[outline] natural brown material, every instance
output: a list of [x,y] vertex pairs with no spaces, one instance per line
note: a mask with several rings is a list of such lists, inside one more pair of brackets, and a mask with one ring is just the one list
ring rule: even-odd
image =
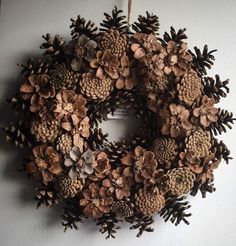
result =
[[135,204],[135,208],[139,210],[143,215],[151,215],[160,211],[164,205],[165,203],[165,199],[161,194],[160,196],[159,192],[157,188],[152,191],[145,189],[139,189],[135,195],[134,198]]
[[110,173],[109,178],[104,179],[102,182],[103,186],[105,187],[112,193],[114,192],[117,199],[120,200],[124,198],[125,197],[129,197],[130,195],[130,185],[131,185],[128,179],[122,175],[121,171],[118,167],[117,169],[112,170],[111,175]]
[[55,120],[50,120],[52,121],[34,121],[31,126],[31,132],[35,137],[38,142],[47,143],[45,142],[50,142],[54,141],[57,137],[59,132],[59,122]]
[[217,122],[218,118],[217,113],[218,113],[218,109],[214,107],[215,101],[215,99],[214,98],[210,98],[205,95],[204,95],[202,99],[201,106],[193,110],[193,115],[196,117],[200,118],[200,122],[203,127],[207,127],[213,122]]
[[56,90],[63,89],[73,89],[78,82],[78,74],[73,72],[74,71],[70,71],[67,69],[65,64],[60,64],[56,66],[56,67],[49,71],[49,75],[50,77],[49,82]]
[[194,174],[190,169],[186,167],[181,167],[183,168],[176,168],[172,170],[168,173],[170,180],[170,192],[174,195],[179,196],[187,193],[193,188],[194,182],[196,178]]
[[186,73],[185,73],[179,84],[177,85],[178,95],[179,99],[184,102],[188,105],[192,105],[192,103],[198,99],[202,95],[202,91],[203,87],[201,79],[194,70],[190,70]]
[[112,54],[114,54],[120,57],[125,53],[127,44],[127,40],[125,35],[124,34],[120,34],[119,31],[115,30],[108,30],[110,31],[106,32],[103,34],[102,35],[100,43],[100,47],[103,51],[107,50]]
[[37,146],[33,148],[33,156],[31,157],[31,161],[26,164],[26,171],[36,179],[38,180],[42,180],[42,182],[46,184],[51,181],[62,172],[61,161],[60,155],[55,151],[53,147],[52,147],[45,144],[43,145]]
[[184,106],[178,105],[172,103],[172,104],[169,105],[169,109],[160,109],[159,114],[164,121],[163,124],[161,131],[163,135],[169,135],[174,138],[175,138],[192,128],[192,124],[190,123],[188,117],[189,119],[190,112]]
[[70,177],[65,173],[63,173],[57,178],[56,183],[56,188],[61,197],[66,198],[72,198],[75,196],[82,190],[84,182],[79,176],[74,177],[73,179]]
[[151,149],[155,155],[156,158],[160,164],[164,164],[164,168],[170,168],[171,165],[177,154],[177,148],[178,148],[177,144],[175,140],[171,138],[158,138],[156,139],[155,139],[152,145]]
[[111,212],[115,213],[118,217],[124,218],[128,218],[132,216],[134,212],[133,210],[133,206],[128,202],[126,200],[122,200],[120,201],[114,201],[112,204],[111,208]]
[[111,79],[107,77],[102,80],[96,77],[90,73],[84,73],[81,80],[80,81],[80,87],[82,94],[83,94],[90,99],[97,100],[104,100],[109,96],[111,89]]
[[61,119],[66,123],[70,118],[75,126],[76,125],[77,125],[81,119],[83,119],[86,115],[87,110],[88,110],[86,106],[87,101],[86,100],[81,94],[78,94],[71,90],[61,90],[56,96],[56,105],[54,111],[55,115],[57,119]]
[[62,135],[58,138],[57,143],[57,147],[56,145],[57,151],[58,149],[61,153],[65,154],[69,153],[73,146],[73,140],[71,135],[67,133],[66,133]]
[[139,146],[135,148],[134,152],[129,153],[121,159],[122,164],[126,165],[127,166],[125,169],[124,173],[126,174],[130,173],[134,173],[134,177],[136,182],[140,183],[142,182],[145,184],[155,184],[156,180],[156,175],[157,171],[156,169],[158,164],[156,158],[155,160],[155,155],[152,151],[148,151]]
[[194,152],[197,157],[204,157],[208,155],[209,154],[209,150],[211,146],[211,140],[209,132],[205,131],[204,130],[200,128],[191,134],[186,140],[186,147],[187,151],[191,151]]
[[82,192],[83,196],[83,197],[80,201],[80,205],[85,208],[83,210],[85,216],[96,218],[94,219],[101,217],[104,213],[108,213],[110,211],[112,202],[113,202],[113,198],[107,194],[106,188],[105,187],[101,187],[101,188],[95,183],[91,183],[87,189],[86,189]]
[[172,73],[176,76],[180,76],[184,74],[191,66],[191,63],[192,57],[188,50],[187,44],[183,42],[179,45],[173,41],[169,41],[167,45],[166,50],[162,49],[162,52],[159,54],[158,59],[156,62],[158,63],[158,68],[163,72],[160,72],[160,75],[164,74],[168,75]]
[[97,68],[96,75],[98,78],[103,79],[105,79],[107,75],[108,76],[112,79],[116,79],[119,78],[119,74],[118,69],[119,63],[118,56],[114,54],[113,54],[108,50],[103,51],[105,52],[99,51],[98,51],[96,55],[96,59],[95,59],[90,62],[90,66],[93,68]]

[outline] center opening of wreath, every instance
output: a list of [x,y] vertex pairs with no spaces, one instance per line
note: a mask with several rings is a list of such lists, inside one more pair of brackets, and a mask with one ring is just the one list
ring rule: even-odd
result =
[[135,135],[139,135],[143,127],[142,120],[137,118],[130,110],[123,108],[119,108],[114,111],[114,112],[107,115],[107,120],[102,122],[100,126],[101,127],[104,134],[108,132],[108,140],[111,142],[125,140],[129,139],[133,136]]

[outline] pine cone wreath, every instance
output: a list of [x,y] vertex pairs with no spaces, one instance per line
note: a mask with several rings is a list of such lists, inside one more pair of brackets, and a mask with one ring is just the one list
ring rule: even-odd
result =
[[[228,162],[232,158],[226,144],[216,139],[216,135],[231,129],[235,119],[232,113],[220,108],[216,105],[229,91],[229,80],[223,80],[217,75],[213,78],[207,76],[207,69],[213,65],[215,50],[210,51],[206,45],[202,51],[196,47],[191,51],[186,41],[186,29],[175,30],[172,26],[163,36],[159,35],[159,17],[146,11],[146,16],[139,15],[137,20],[129,25],[123,12],[115,7],[110,14],[106,13],[100,27],[78,15],[76,19],[71,19],[71,40],[65,42],[59,34],[53,37],[49,34],[43,36],[44,41],[41,46],[45,54],[39,59],[30,59],[25,66],[21,64],[23,80],[18,92],[8,100],[15,114],[15,122],[0,127],[6,134],[6,140],[25,150],[25,160],[21,170],[26,172],[27,176],[35,181],[37,193],[35,199],[38,207],[42,205],[51,206],[58,204],[64,206],[63,223],[65,229],[70,228],[78,229],[78,223],[92,218],[100,228],[100,232],[107,234],[106,238],[113,237],[119,228],[122,220],[131,224],[130,229],[138,229],[138,238],[144,232],[151,232],[155,214],[160,214],[165,221],[169,220],[177,225],[182,221],[188,224],[187,218],[192,214],[185,212],[190,206],[183,195],[195,195],[200,191],[203,197],[216,190],[213,185],[214,173],[222,161]],[[137,131],[131,137],[115,142],[110,142],[107,133],[103,133],[101,123],[114,115],[123,116],[123,112],[138,119]]]

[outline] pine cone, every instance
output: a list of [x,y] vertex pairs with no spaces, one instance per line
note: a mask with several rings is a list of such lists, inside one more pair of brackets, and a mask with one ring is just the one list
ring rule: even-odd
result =
[[177,147],[178,147],[174,139],[170,138],[158,138],[156,139],[155,139],[151,148],[151,151],[154,152],[156,158],[159,164],[165,164],[168,169],[175,158],[177,154]]
[[96,100],[104,100],[109,96],[111,89],[111,82],[112,82],[110,78],[107,78],[102,80],[94,76],[90,73],[85,73],[82,78],[80,82],[80,85],[81,93],[85,95],[89,98]]
[[78,82],[78,76],[77,74],[73,72],[68,70],[65,65],[66,64],[59,64],[53,69],[49,71],[50,79],[50,83],[56,90],[63,89],[74,89],[75,86]]
[[58,122],[55,120],[51,120],[53,121],[46,121],[40,122],[42,121],[36,121],[32,123],[31,128],[31,134],[33,134],[38,142],[46,143],[47,142],[51,142],[55,140],[57,138],[58,134]]
[[101,39],[100,43],[100,47],[103,51],[107,50],[111,52],[109,53],[116,55],[120,57],[123,55],[126,50],[127,43],[127,39],[125,35],[121,34],[116,30],[109,30],[108,32],[104,33]]
[[142,33],[149,34],[158,32],[159,28],[159,19],[156,15],[150,14],[147,10],[146,15],[146,16],[139,15],[138,20],[138,21],[133,23],[132,27],[134,31]]
[[184,75],[181,81],[177,86],[178,94],[179,99],[189,105],[193,105],[192,104],[195,100],[201,96],[203,87],[202,84],[201,78],[199,77],[195,71],[191,70],[184,74]]
[[189,136],[186,140],[186,150],[189,151],[194,152],[197,157],[204,157],[208,155],[209,155],[209,150],[211,146],[211,140],[209,132],[205,131],[200,128]]
[[146,215],[150,215],[158,212],[161,210],[165,203],[165,198],[161,195],[159,194],[158,189],[154,190],[155,191],[150,191],[146,189],[139,189],[137,193],[135,194],[134,198],[135,202],[135,206],[142,214]]
[[132,216],[133,214],[133,204],[128,203],[130,202],[125,201],[121,200],[123,201],[117,201],[113,202],[112,206],[111,207],[111,212],[115,213],[118,216],[124,218],[128,218]]
[[73,146],[73,142],[72,137],[70,134],[66,133],[66,134],[61,135],[58,139],[56,148],[64,154],[69,153]]
[[40,187],[36,188],[36,193],[37,191],[36,197],[35,195],[34,199],[37,203],[36,207],[38,208],[39,207],[43,205],[45,205],[47,207],[51,207],[60,203],[60,199],[58,195],[55,191],[53,187],[49,184],[50,185],[44,185],[44,184]]
[[168,173],[170,180],[170,192],[174,195],[175,195],[179,196],[189,192],[193,187],[194,186],[194,182],[196,178],[193,172],[191,172],[189,168],[185,167],[181,168],[176,168],[172,170],[169,172]]
[[82,190],[84,182],[79,176],[77,176],[73,179],[71,179],[68,175],[64,173],[65,174],[61,174],[56,181],[56,188],[61,197],[66,198],[73,198],[76,194]]
[[108,13],[104,13],[106,19],[100,24],[102,28],[98,29],[101,31],[107,31],[110,29],[118,30],[121,34],[125,34],[129,32],[129,28],[128,24],[126,20],[126,16],[122,15],[123,11],[122,10],[118,10],[116,6],[115,6],[113,10],[112,9],[112,13],[110,16]]

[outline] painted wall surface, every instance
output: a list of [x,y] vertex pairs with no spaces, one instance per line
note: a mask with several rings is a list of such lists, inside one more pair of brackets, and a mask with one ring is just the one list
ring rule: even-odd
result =
[[[142,245],[149,246],[153,245],[166,246],[197,246],[201,245],[216,246],[236,246],[236,198],[235,194],[236,180],[236,169],[235,160],[231,161],[230,165],[223,164],[216,172],[216,179],[215,184],[218,192],[209,195],[203,200],[198,196],[189,198],[192,205],[191,210],[192,214],[190,227],[184,224],[177,227],[156,218],[155,233],[145,233],[139,240],[135,236],[135,232],[128,230],[128,225],[124,226],[117,235],[117,240],[105,240],[103,235],[97,232],[95,226],[91,223],[83,226],[80,231],[68,231],[65,235],[60,224],[60,209],[51,210],[43,208],[36,211],[32,200],[33,188],[32,183],[16,171],[20,161],[16,149],[4,144],[1,136],[0,164],[0,246],[25,246],[32,245],[36,246],[95,245]],[[69,39],[70,35],[69,25],[71,17],[75,17],[79,14],[98,23],[102,20],[104,11],[110,11],[114,4],[127,11],[127,1],[107,0],[1,0],[0,26],[0,121],[5,121],[9,118],[8,109],[2,104],[5,98],[13,93],[19,85],[17,62],[24,62],[30,57],[40,54],[38,47],[42,41],[41,36],[48,32],[53,34],[60,33],[65,39]],[[177,28],[187,27],[188,41],[191,48],[195,46],[202,47],[207,43],[210,49],[218,48],[215,65],[210,74],[219,73],[223,79],[231,78],[231,93],[229,97],[221,102],[221,106],[227,108],[236,114],[236,102],[235,98],[236,92],[236,20],[235,16],[236,10],[236,0],[171,0],[167,1],[155,0],[146,1],[138,0],[133,0],[131,20],[135,20],[139,14],[144,14],[148,10],[159,15],[161,24],[160,33],[162,33],[172,25]],[[232,155],[236,158],[236,127],[227,135],[219,137],[224,140],[232,151]],[[112,132],[112,138],[116,138],[116,133]],[[106,124],[103,128],[108,128],[110,124]]]

